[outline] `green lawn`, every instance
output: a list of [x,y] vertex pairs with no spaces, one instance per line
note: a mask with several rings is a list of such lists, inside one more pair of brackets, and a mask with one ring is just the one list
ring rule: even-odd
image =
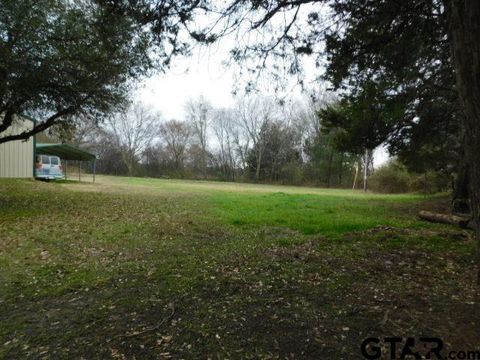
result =
[[358,191],[192,181],[164,180],[99,176],[96,183],[48,183],[18,180],[0,180],[0,358],[221,358],[302,358],[325,359],[360,358],[359,345],[366,336],[439,336],[453,349],[472,349],[480,343],[480,312],[475,296],[473,263],[474,245],[471,232],[418,221],[415,215],[419,208],[436,207],[446,200],[440,197],[426,199],[415,195],[374,195]]

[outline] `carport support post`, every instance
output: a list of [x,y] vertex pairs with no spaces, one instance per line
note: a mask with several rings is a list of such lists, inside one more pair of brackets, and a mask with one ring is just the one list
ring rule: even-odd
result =
[[67,180],[67,178],[68,172],[67,174],[68,166],[68,160],[65,160],[65,180]]
[[95,183],[96,169],[96,159],[94,159],[93,164],[93,183]]
[[81,180],[81,161],[79,161],[79,183]]

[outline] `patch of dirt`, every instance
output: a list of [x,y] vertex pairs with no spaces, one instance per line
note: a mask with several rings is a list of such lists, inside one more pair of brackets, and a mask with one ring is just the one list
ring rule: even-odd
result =
[[270,248],[261,249],[262,255],[270,258],[274,261],[298,261],[300,262],[318,258],[319,254],[317,240],[309,240],[304,243],[299,245],[293,246],[272,247]]
[[357,240],[363,238],[374,238],[380,241],[390,239],[396,236],[411,236],[432,237],[436,236],[455,241],[460,241],[469,242],[474,241],[475,235],[473,231],[461,229],[453,227],[449,230],[427,229],[414,229],[402,228],[387,226],[378,226],[367,230],[348,233],[344,235],[344,239],[349,240]]
[[290,238],[297,237],[303,235],[299,231],[285,227],[265,226],[260,229],[259,233],[264,236],[273,239],[277,239]]

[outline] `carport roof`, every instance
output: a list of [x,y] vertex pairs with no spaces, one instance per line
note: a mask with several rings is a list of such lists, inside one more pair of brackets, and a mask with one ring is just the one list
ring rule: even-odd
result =
[[65,160],[73,160],[88,161],[97,159],[95,155],[86,151],[79,149],[67,144],[44,144],[36,143],[36,149],[39,154],[41,154],[57,156]]

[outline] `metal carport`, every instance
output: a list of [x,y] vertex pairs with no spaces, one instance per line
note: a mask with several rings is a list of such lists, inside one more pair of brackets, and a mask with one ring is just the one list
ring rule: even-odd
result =
[[[37,143],[35,147],[36,149],[36,153],[47,155],[57,156],[66,161],[71,160],[79,162],[79,181],[81,174],[81,161],[93,161],[93,182],[95,182],[96,168],[96,156],[93,154],[84,150],[82,150],[67,144],[45,144]],[[65,179],[67,179],[67,165],[65,168]]]

